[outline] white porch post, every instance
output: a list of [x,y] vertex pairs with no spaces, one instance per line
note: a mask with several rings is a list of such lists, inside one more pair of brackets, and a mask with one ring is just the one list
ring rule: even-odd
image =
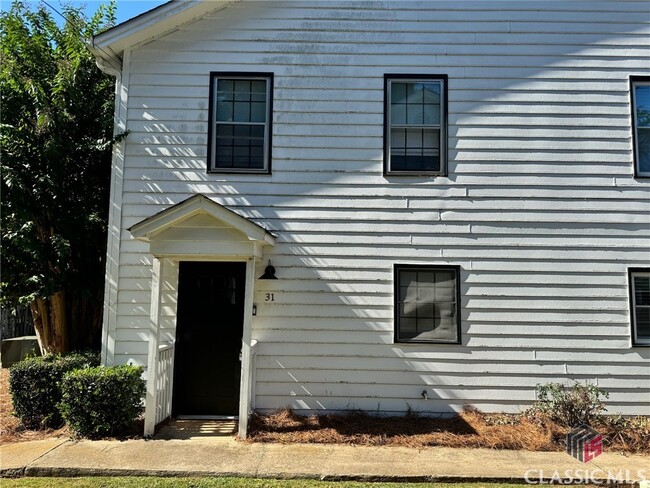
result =
[[255,366],[251,364],[251,348],[253,303],[255,272],[255,268],[256,258],[249,258],[246,263],[246,269],[244,313],[242,344],[242,353],[240,391],[238,436],[242,439],[246,438],[247,432],[249,409],[251,404],[252,388],[251,381],[252,373],[251,368]]
[[144,436],[153,436],[155,428],[157,401],[156,381],[157,377],[159,340],[161,301],[161,280],[163,269],[163,262],[158,258],[154,257],[153,264],[153,270],[151,290],[151,304],[148,351],[148,361],[145,408]]

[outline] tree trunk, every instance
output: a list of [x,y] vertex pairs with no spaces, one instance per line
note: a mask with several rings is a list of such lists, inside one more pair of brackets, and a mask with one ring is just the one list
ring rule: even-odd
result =
[[37,338],[42,354],[50,354],[67,352],[69,339],[66,306],[65,292],[61,291],[46,299],[38,298],[30,304]]
[[89,297],[84,296],[80,297],[73,294],[61,291],[45,299],[41,298],[37,299],[30,304],[36,334],[42,354],[47,354],[69,352],[73,350],[96,350],[100,348],[102,319],[102,295],[101,290]]

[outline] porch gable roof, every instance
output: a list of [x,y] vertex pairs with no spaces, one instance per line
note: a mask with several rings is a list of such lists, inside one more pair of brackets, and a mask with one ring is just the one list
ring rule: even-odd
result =
[[246,235],[249,240],[258,242],[262,245],[275,245],[275,236],[259,225],[201,194],[197,194],[177,204],[163,210],[128,228],[134,238],[148,243],[155,235],[184,221],[196,215],[206,214],[221,222]]

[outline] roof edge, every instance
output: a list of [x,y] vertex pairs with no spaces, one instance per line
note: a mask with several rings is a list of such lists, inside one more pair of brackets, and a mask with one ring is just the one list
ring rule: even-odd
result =
[[138,43],[164,35],[174,30],[184,24],[192,21],[211,11],[223,8],[239,0],[170,0],[170,1],[113,27],[92,37],[89,43],[91,50],[96,57],[105,59],[114,63],[115,58],[121,58],[125,49]]

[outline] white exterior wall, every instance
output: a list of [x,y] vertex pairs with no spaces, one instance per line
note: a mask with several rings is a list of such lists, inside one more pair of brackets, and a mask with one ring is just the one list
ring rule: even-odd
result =
[[[240,2],[125,54],[125,82],[127,93],[125,160],[122,187],[120,254],[108,277],[118,283],[116,314],[108,318],[107,363],[146,363],[152,259],[144,243],[133,240],[126,228],[199,192],[278,234],[276,246],[266,250],[263,264],[272,259],[279,281],[257,281],[252,335],[258,342],[255,406],[263,410],[289,406],[299,410],[348,409],[401,412],[408,408],[443,413],[470,403],[487,411],[516,411],[532,401],[536,383],[587,381],[608,389],[610,412],[650,414],[650,348],[631,347],[627,268],[650,266],[650,180],[633,179],[628,75],[650,74],[649,14],[646,2],[399,2],[377,1],[298,3],[300,2]],[[210,71],[274,72],[272,176],[206,174],[206,160]],[[382,174],[384,73],[448,74],[448,177],[386,177]],[[462,345],[393,344],[393,264],[394,263],[461,265]],[[176,267],[168,266],[162,340],[174,339]],[[275,302],[264,302],[266,292],[274,292]]]

